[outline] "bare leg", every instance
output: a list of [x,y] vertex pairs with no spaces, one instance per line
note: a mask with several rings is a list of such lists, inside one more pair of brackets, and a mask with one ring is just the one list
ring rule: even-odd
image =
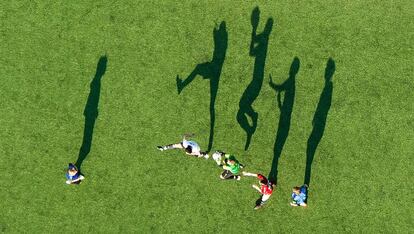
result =
[[256,205],[254,209],[256,210],[262,207],[270,197],[272,195],[263,195],[256,201]]
[[171,144],[163,146],[157,146],[158,149],[162,151],[172,149],[182,149],[183,147],[181,143],[177,143],[175,144]]

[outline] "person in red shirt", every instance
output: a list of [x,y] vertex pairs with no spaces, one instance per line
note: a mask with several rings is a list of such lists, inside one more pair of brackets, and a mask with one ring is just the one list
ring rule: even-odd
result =
[[258,191],[261,195],[261,196],[256,202],[256,206],[253,208],[256,210],[261,208],[271,196],[274,188],[274,186],[266,177],[261,174],[250,173],[248,172],[243,172],[244,177],[245,176],[249,176],[256,177],[259,181],[259,183],[260,187],[256,185],[252,185],[252,187]]

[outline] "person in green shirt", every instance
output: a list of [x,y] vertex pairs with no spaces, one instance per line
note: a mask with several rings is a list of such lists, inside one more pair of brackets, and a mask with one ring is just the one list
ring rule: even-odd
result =
[[224,180],[227,179],[231,179],[240,180],[241,176],[239,174],[244,166],[241,164],[239,162],[233,155],[224,153],[225,152],[220,152],[221,156],[224,156],[224,159],[220,165],[224,170],[219,177]]

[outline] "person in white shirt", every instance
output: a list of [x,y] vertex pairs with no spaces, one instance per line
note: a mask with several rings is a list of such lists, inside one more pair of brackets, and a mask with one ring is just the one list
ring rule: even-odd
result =
[[188,155],[197,157],[201,158],[202,157],[208,160],[209,156],[206,152],[202,152],[199,145],[194,141],[190,141],[185,138],[189,137],[193,135],[187,134],[186,133],[183,137],[183,140],[179,143],[171,144],[163,146],[157,146],[157,148],[161,151],[172,149],[184,149],[185,153]]

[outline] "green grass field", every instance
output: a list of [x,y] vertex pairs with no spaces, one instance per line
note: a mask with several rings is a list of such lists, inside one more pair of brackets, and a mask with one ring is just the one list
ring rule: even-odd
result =
[[[102,232],[107,233],[300,233],[413,233],[413,188],[414,116],[413,74],[414,42],[414,5],[408,0],[374,1],[357,0],[353,1],[177,1],[11,1],[0,2],[0,111],[0,170],[1,198],[0,232],[12,233]],[[180,141],[182,133],[193,132],[202,149],[221,150],[237,155],[248,171],[270,174],[274,157],[278,156],[277,188],[264,209],[253,211],[254,202],[260,195],[250,187],[257,180],[245,177],[240,181],[220,181],[221,170],[213,161],[188,157],[181,151],[159,152],[155,146]],[[80,186],[66,186],[64,174],[68,162],[76,162],[82,145],[88,149],[89,136],[93,136],[89,153],[82,151],[82,171],[86,178]],[[303,184],[307,164],[311,167],[308,209],[289,207],[291,187]],[[239,105],[243,114],[250,104],[258,115],[257,128],[246,151],[246,132],[238,122]],[[257,31],[257,51],[251,54],[252,27],[251,18],[256,5],[260,10]],[[107,56],[106,70],[99,85],[91,85],[101,56]],[[178,94],[176,78],[186,79],[198,65],[195,71],[210,78],[205,80],[199,75]],[[335,67],[331,84],[325,85],[325,70],[330,57]],[[275,84],[288,84],[280,95],[281,108],[278,105],[278,93],[269,84],[270,74]],[[288,73],[296,56],[297,75]],[[211,114],[214,118],[213,138],[210,138]],[[263,32],[271,17],[274,23]],[[213,29],[221,34],[214,40]],[[214,105],[210,105],[211,93],[215,98]],[[217,29],[223,20],[226,28]],[[310,154],[314,157],[311,164],[307,160]],[[332,62],[327,69],[333,73]],[[311,125],[315,115],[317,124]]]

